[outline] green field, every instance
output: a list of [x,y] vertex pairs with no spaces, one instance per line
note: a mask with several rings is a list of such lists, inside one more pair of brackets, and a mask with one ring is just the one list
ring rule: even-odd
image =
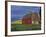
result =
[[31,30],[40,30],[41,29],[41,25],[39,24],[22,24],[22,20],[18,20],[11,23],[11,31],[20,31]]
[[41,26],[39,25],[35,25],[37,24],[33,25],[35,24],[30,25],[28,24],[29,25],[25,24],[26,25],[22,24],[11,24],[11,31],[20,31],[31,30],[40,30],[41,28]]

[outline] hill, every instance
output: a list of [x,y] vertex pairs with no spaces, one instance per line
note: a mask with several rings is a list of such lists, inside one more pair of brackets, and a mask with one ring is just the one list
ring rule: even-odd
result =
[[22,24],[22,20],[15,20],[17,21],[14,21],[10,24]]

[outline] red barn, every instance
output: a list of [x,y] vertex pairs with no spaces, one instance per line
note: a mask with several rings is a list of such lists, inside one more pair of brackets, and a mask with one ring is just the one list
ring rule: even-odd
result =
[[25,15],[27,16],[24,16],[22,20],[22,24],[32,24],[32,20],[30,15]]
[[38,13],[30,13],[28,14],[27,14],[23,17],[22,22],[22,24],[39,24],[40,18],[40,17]]

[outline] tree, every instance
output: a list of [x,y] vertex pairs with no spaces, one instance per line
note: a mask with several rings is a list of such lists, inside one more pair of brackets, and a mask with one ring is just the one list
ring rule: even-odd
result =
[[40,19],[39,23],[41,24],[41,8],[40,6],[39,16],[40,14]]

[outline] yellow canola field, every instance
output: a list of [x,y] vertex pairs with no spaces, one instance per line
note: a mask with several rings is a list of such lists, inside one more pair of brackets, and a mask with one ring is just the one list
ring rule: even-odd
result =
[[13,24],[22,24],[22,20],[18,20],[13,22],[11,23]]

